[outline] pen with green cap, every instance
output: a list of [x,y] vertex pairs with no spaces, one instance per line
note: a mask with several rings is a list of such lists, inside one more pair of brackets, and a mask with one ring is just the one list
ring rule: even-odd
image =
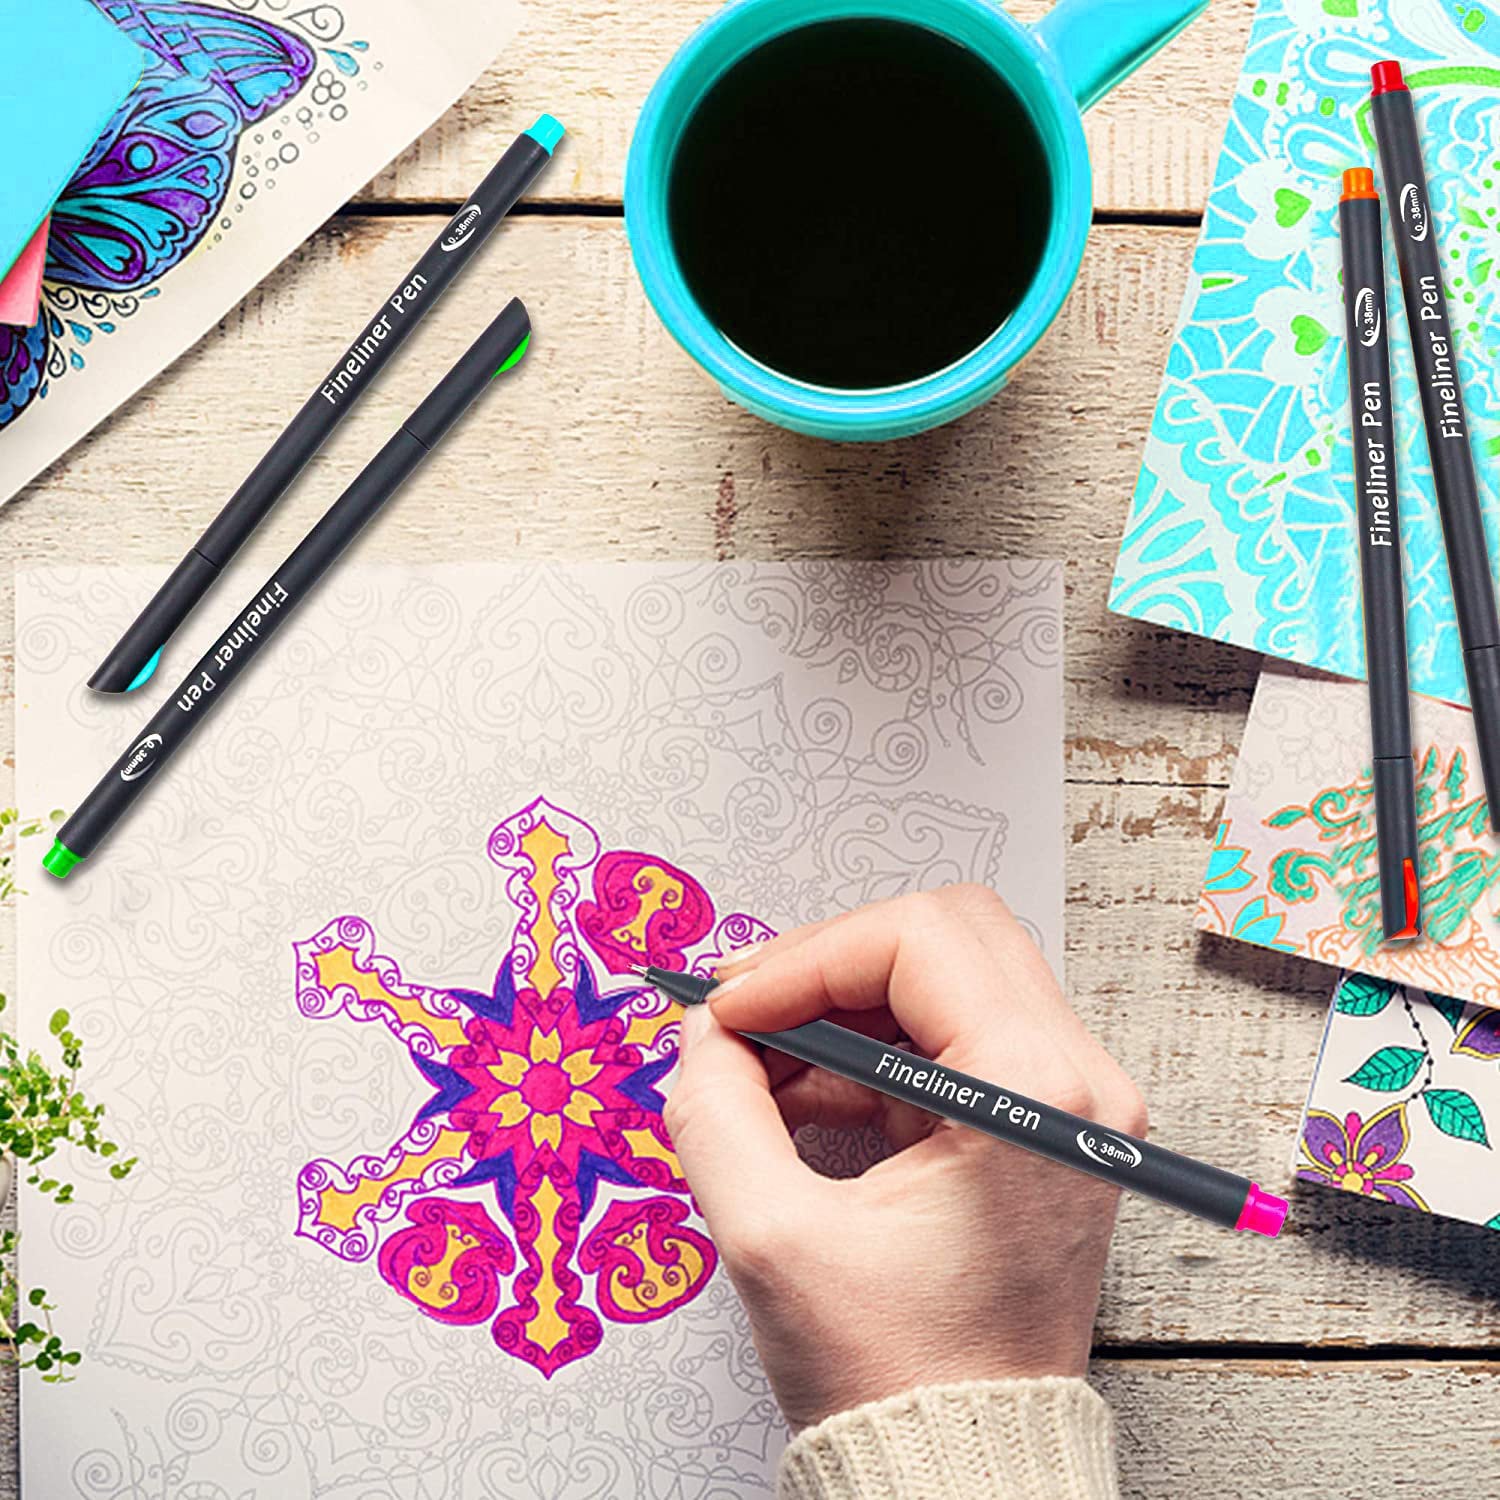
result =
[[218,703],[288,617],[497,375],[518,365],[530,342],[530,321],[523,303],[513,299],[318,523],[231,624],[63,826],[44,863],[47,871],[60,879],[95,852],[117,822]]
[[451,286],[550,161],[565,132],[561,123],[545,114],[531,128],[519,136],[352,343],[333,368],[110,651],[88,683],[96,692],[123,693],[140,687],[154,675],[166,643],[217,580],[223,570],[444,293]]

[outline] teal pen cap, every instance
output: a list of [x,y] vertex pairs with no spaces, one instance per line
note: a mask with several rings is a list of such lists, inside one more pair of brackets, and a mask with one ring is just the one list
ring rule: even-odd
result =
[[565,126],[550,114],[543,114],[536,123],[525,132],[551,156],[566,133]]

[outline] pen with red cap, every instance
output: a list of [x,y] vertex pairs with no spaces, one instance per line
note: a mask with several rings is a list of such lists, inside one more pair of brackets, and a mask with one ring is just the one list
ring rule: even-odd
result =
[[1412,99],[1398,62],[1386,61],[1374,66],[1372,116],[1392,223],[1413,350],[1483,779],[1488,796],[1491,826],[1500,831],[1500,620],[1467,417],[1442,270],[1442,263]]
[[1345,173],[1340,215],[1357,512],[1373,759],[1373,778],[1383,931],[1387,941],[1410,940],[1420,935],[1420,907],[1414,761],[1411,729],[1396,450],[1394,437],[1380,202],[1370,168],[1356,168]]
[[[816,1020],[798,1027],[770,1033],[742,1033],[746,1038],[1027,1151],[1231,1229],[1276,1237],[1283,1226],[1289,1204],[1247,1179],[1104,1126],[826,1020]],[[638,967],[633,971],[664,994],[684,1005],[703,1005],[717,986],[717,980],[651,967]]]

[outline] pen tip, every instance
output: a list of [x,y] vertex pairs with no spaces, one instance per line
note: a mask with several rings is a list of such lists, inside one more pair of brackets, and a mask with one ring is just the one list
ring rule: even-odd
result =
[[630,972],[642,978],[649,978],[651,972],[648,967],[640,965],[632,965],[628,967]]

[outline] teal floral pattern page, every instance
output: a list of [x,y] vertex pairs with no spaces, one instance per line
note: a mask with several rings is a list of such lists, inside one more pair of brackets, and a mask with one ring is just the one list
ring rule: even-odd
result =
[[[1413,91],[1443,246],[1492,554],[1500,537],[1500,494],[1494,469],[1500,450],[1500,333],[1494,320],[1500,230],[1500,10],[1445,0],[1261,0],[1113,581],[1110,606],[1120,613],[1352,677],[1364,676],[1337,210],[1342,172],[1353,165],[1378,165],[1369,112],[1371,65],[1387,56],[1401,61]],[[1394,254],[1388,235],[1387,256],[1413,688],[1460,703],[1468,702],[1450,587]]]

